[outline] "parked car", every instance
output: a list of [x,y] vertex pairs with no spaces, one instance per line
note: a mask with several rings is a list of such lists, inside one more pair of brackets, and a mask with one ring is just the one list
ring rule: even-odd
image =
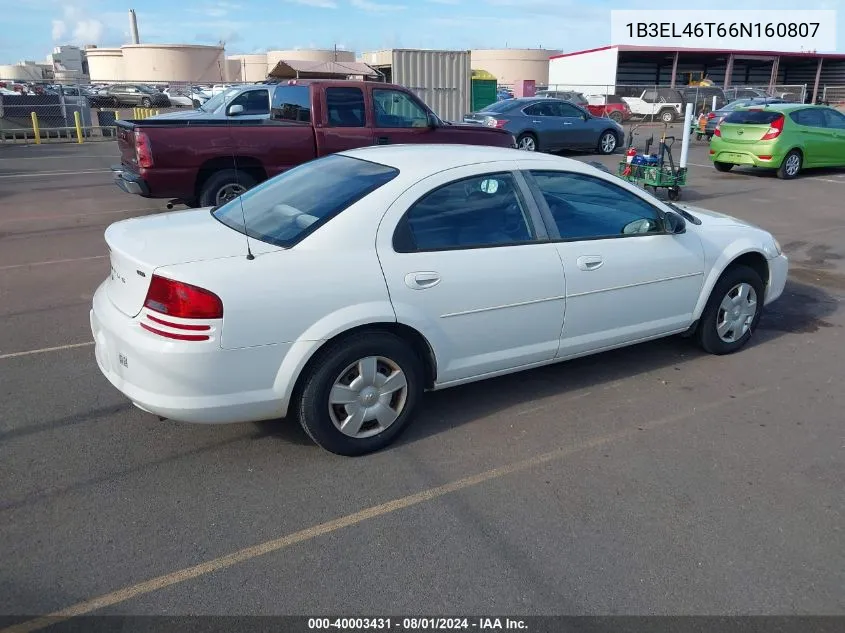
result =
[[583,93],[575,91],[549,90],[538,90],[535,95],[536,97],[551,98],[568,101],[585,108],[588,104],[588,101]]
[[312,161],[272,179],[220,207],[134,218],[112,224],[105,232],[112,273],[95,292],[90,317],[97,364],[106,378],[140,409],[169,419],[199,423],[231,423],[291,417],[298,420],[315,443],[339,455],[359,455],[388,446],[413,421],[425,391],[446,388],[671,335],[692,335],[707,352],[719,355],[739,351],[751,338],[764,308],[783,294],[789,264],[772,234],[720,213],[668,204],[613,175],[574,160],[501,148],[425,145],[360,148]]
[[725,97],[729,102],[741,99],[760,98],[771,98],[772,96],[765,90],[755,88],[743,87],[731,87],[723,90]]
[[633,116],[641,118],[656,118],[666,123],[670,123],[683,116],[685,104],[684,97],[679,90],[671,88],[656,88],[643,90],[639,97],[622,96],[623,100],[628,104]]
[[632,115],[631,109],[628,105],[621,97],[614,95],[587,95],[587,108],[589,112],[595,116],[611,118],[618,123],[629,120]]
[[110,104],[114,107],[121,106],[138,106],[147,108],[152,107],[170,107],[170,102],[167,96],[163,93],[151,87],[140,84],[116,84],[108,87],[106,91],[106,97],[110,100]]
[[693,110],[696,114],[702,110],[709,111],[713,109],[713,99],[716,98],[716,109],[719,109],[728,104],[725,95],[721,88],[713,86],[688,86],[680,90],[685,103],[693,103]]
[[168,87],[162,92],[173,106],[180,107],[187,107],[196,109],[209,100],[203,95],[194,93],[188,88],[182,88],[176,87],[172,88]]
[[740,99],[731,102],[716,111],[710,112],[706,115],[707,120],[705,130],[705,134],[708,140],[711,139],[718,124],[731,112],[740,108],[744,107],[768,104],[786,103],[784,100],[772,97],[758,98]]
[[570,102],[541,97],[531,97],[494,103],[477,112],[466,114],[463,119],[465,123],[478,124],[505,130],[514,135],[518,148],[529,151],[556,151],[566,149],[591,149],[603,154],[612,154],[624,139],[624,130],[617,122],[594,115]]
[[[117,135],[122,164],[113,167],[116,184],[126,192],[154,198],[172,198],[193,206],[213,206],[237,196],[260,182],[307,161],[351,148],[379,144],[437,143],[515,147],[514,137],[504,130],[474,125],[449,124],[442,121],[408,89],[397,85],[370,82],[310,80],[256,87],[223,105],[224,117],[216,118],[204,109],[216,108],[212,103],[223,95],[212,98],[201,110],[186,113],[176,118],[152,117],[139,121],[117,121]],[[271,111],[269,115],[250,120],[266,102]]]
[[845,115],[830,107],[788,103],[738,109],[729,114],[716,128],[710,146],[710,157],[718,171],[727,172],[735,165],[746,165],[776,169],[779,178],[794,179],[803,169],[817,167],[845,167]]

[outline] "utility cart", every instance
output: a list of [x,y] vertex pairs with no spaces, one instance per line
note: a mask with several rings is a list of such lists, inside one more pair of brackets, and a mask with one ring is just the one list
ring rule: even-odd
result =
[[[681,188],[686,185],[687,177],[687,167],[675,167],[671,149],[675,141],[675,137],[666,135],[666,127],[659,141],[659,154],[648,154],[653,138],[648,139],[646,143],[645,152],[641,154],[633,150],[629,150],[625,160],[619,163],[617,170],[617,176],[644,188],[651,187],[656,193],[659,188],[666,188],[669,200],[679,200],[681,196]],[[633,128],[629,138],[629,146],[633,148]]]

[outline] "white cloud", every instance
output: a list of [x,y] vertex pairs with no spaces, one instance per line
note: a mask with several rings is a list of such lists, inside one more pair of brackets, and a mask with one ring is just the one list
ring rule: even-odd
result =
[[405,10],[407,8],[405,5],[389,4],[374,2],[370,0],[351,0],[351,4],[355,7],[361,10],[373,13],[385,13]]
[[65,23],[61,20],[52,20],[52,38],[54,41],[58,41],[62,39],[66,32],[66,27]]
[[317,8],[336,9],[338,5],[335,0],[286,0],[289,2]]

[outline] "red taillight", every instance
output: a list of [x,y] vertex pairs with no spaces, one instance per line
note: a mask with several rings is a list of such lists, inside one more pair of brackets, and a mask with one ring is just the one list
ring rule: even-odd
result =
[[770,160],[772,159],[772,155],[759,155],[758,158],[762,160]]
[[493,118],[489,116],[485,118],[484,123],[485,126],[500,129],[505,127],[507,120]]
[[135,144],[136,156],[139,166],[143,168],[149,168],[153,166],[153,160],[149,138],[144,132],[136,131],[135,134]]
[[223,307],[221,299],[215,294],[202,288],[156,275],[153,275],[144,304],[145,308],[173,317],[191,319],[219,319],[223,317]]
[[711,112],[707,114],[707,119],[710,120],[714,119],[716,117],[715,113]]
[[714,131],[714,136],[721,137],[720,125],[717,125]]
[[157,335],[175,340],[192,341],[206,341],[210,339],[209,335],[183,334],[161,330],[150,326],[144,323],[140,323],[141,327],[146,330]]
[[762,140],[770,140],[774,139],[780,135],[783,130],[785,119],[784,115],[781,115],[771,123],[770,127],[761,139]]

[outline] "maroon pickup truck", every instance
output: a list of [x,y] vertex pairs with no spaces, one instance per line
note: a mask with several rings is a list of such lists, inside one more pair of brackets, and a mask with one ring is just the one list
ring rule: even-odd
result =
[[180,114],[163,115],[142,120],[117,122],[117,137],[122,163],[113,167],[116,184],[125,192],[153,198],[168,198],[192,206],[214,206],[234,197],[258,183],[307,161],[332,153],[368,145],[410,143],[442,143],[516,147],[511,133],[494,128],[443,122],[411,92],[397,85],[358,81],[292,80],[280,84],[258,85],[239,90],[238,95],[217,107]]

